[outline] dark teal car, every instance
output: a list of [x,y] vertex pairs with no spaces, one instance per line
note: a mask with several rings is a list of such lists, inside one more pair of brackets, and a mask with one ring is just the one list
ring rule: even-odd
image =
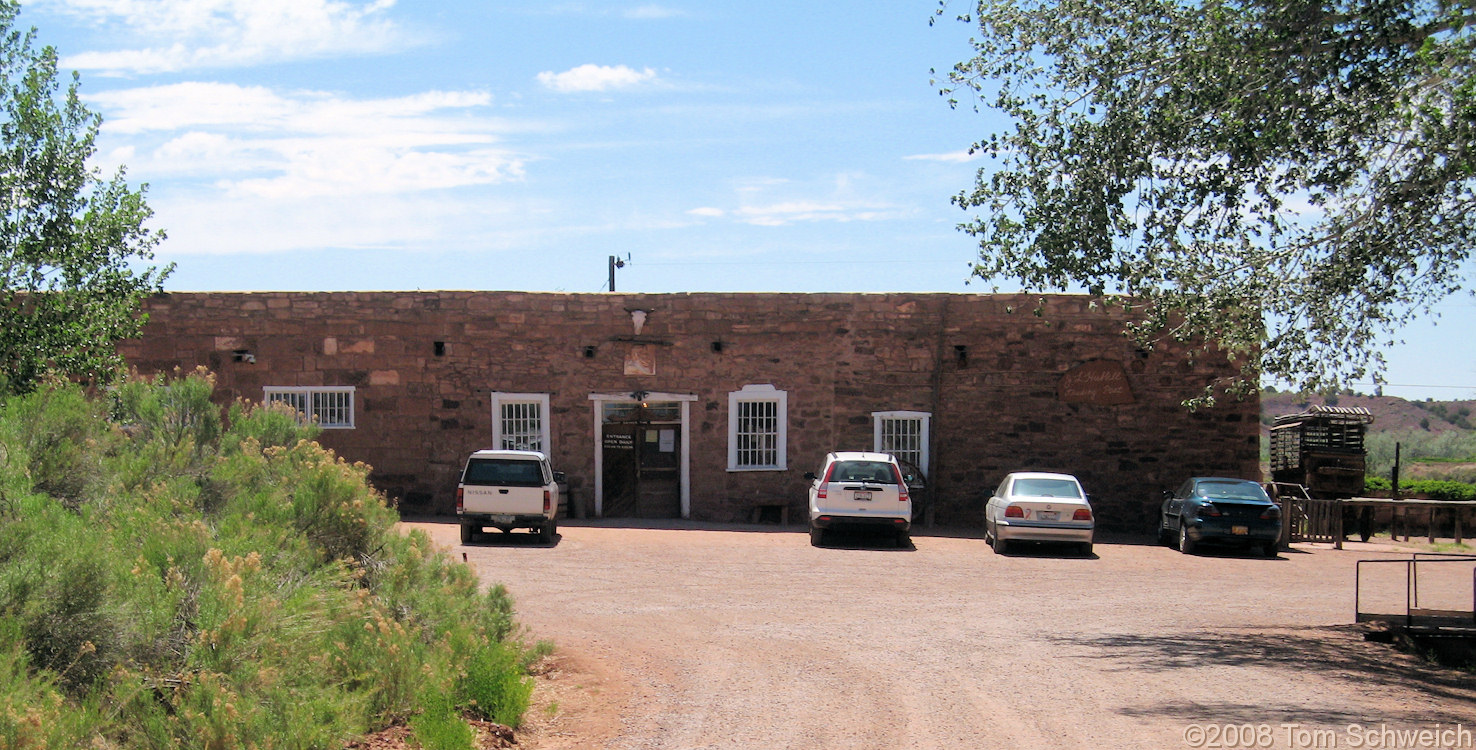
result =
[[1186,481],[1176,491],[1164,493],[1159,530],[1159,542],[1176,547],[1183,553],[1191,554],[1202,544],[1213,544],[1253,549],[1271,558],[1277,555],[1282,526],[1282,511],[1257,482],[1241,479],[1214,477],[1196,477]]

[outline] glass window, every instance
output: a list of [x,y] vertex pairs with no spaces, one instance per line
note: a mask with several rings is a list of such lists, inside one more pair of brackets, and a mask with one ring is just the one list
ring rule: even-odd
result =
[[468,463],[463,480],[463,484],[487,486],[514,486],[537,487],[545,485],[548,479],[544,474],[542,461],[532,460],[487,458],[471,458]]
[[878,452],[887,453],[904,463],[904,473],[911,474],[915,470],[927,476],[929,468],[929,437],[930,413],[902,411],[873,412],[874,442],[873,449]]
[[1081,498],[1077,483],[1067,479],[1041,478],[1017,478],[1014,482],[1012,490],[1014,497]]
[[774,389],[772,385],[748,385],[741,390],[729,394],[729,471],[756,470],[784,470],[787,466],[787,392]]
[[297,411],[303,421],[311,421],[326,429],[352,429],[354,425],[354,403],[355,389],[351,386],[294,387],[290,386],[269,386],[264,389],[264,401],[268,404],[284,404]]
[[835,464],[830,475],[830,481],[841,482],[859,482],[894,485],[898,484],[898,476],[891,463],[878,461],[843,461]]
[[509,393],[495,392],[491,394],[493,421],[493,447],[504,450],[527,450],[543,452],[546,456],[550,450],[550,433],[547,417],[549,406],[549,394]]

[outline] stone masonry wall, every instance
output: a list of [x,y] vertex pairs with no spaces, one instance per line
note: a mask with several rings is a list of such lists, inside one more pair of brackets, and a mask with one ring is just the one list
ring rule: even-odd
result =
[[[370,293],[179,293],[156,296],[145,304],[150,320],[140,338],[120,343],[120,352],[144,373],[205,365],[217,374],[218,399],[262,400],[264,386],[355,386],[356,429],[324,431],[321,442],[346,457],[373,465],[373,481],[410,511],[446,513],[452,510],[457,473],[467,453],[492,443],[491,392],[549,393],[552,462],[568,474],[572,498],[587,512],[592,508],[595,462],[592,393],[665,392],[691,394],[691,517],[703,520],[742,520],[756,504],[787,503],[792,518],[804,518],[805,472],[817,468],[826,451],[872,449],[872,412],[908,410],[932,414],[930,485],[940,523],[979,526],[984,502],[1007,471],[1029,469],[1076,473],[1092,496],[1102,527],[1149,531],[1161,492],[1191,475],[1214,474],[1258,478],[1258,402],[1250,400],[1189,413],[1180,402],[1234,369],[1227,361],[1189,360],[1172,345],[1139,352],[1122,336],[1123,317],[1078,296],[1050,296],[1042,314],[1035,316],[1036,296],[933,294],[584,294],[497,292],[378,292]],[[788,469],[770,472],[727,471],[728,393],[751,384],[769,384],[788,393]],[[1085,364],[1118,373],[1111,398],[1064,396],[1062,381]],[[655,374],[625,375],[625,361],[635,345],[655,350]],[[649,311],[641,333],[635,336],[630,310]]]

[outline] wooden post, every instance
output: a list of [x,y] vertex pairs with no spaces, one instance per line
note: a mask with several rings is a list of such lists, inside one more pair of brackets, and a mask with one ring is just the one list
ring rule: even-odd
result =
[[1453,511],[1454,520],[1453,527],[1454,543],[1458,545],[1462,543],[1462,528],[1461,521],[1464,508],[1455,508]]
[[1339,498],[1334,501],[1333,507],[1334,519],[1334,544],[1336,550],[1343,550],[1344,535],[1343,524],[1343,500]]
[[1436,538],[1436,508],[1432,505],[1429,509],[1428,526],[1428,543],[1434,545]]

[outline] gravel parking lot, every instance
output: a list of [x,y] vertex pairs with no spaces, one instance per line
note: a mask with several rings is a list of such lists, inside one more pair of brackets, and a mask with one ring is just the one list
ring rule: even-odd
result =
[[522,745],[531,747],[688,748],[978,748],[1396,747],[1365,731],[1463,728],[1476,734],[1476,688],[1472,675],[1434,668],[1364,639],[1352,623],[1355,560],[1395,556],[1386,548],[1355,544],[1343,552],[1303,545],[1272,560],[1234,553],[1187,556],[1144,540],[1100,538],[1093,558],[1044,547],[998,557],[974,531],[931,534],[919,528],[912,549],[895,549],[883,539],[839,538],[826,548],[812,548],[802,527],[570,521],[551,548],[522,533],[462,547],[452,523],[411,523],[472,564],[485,581],[505,583],[531,636],[556,641],[560,654]]

